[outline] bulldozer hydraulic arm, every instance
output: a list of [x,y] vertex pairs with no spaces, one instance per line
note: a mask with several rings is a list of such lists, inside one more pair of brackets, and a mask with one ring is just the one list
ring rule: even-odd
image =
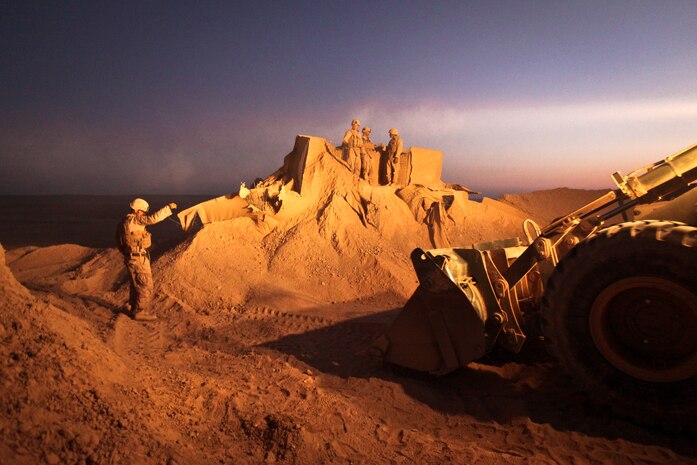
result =
[[691,189],[697,179],[697,144],[676,154],[624,176],[618,173],[611,175],[618,188],[541,228],[536,226],[527,246],[520,245],[519,241],[501,241],[464,248],[424,250],[416,249],[411,255],[420,284],[386,334],[385,361],[418,370],[441,374],[449,372],[487,353],[497,344],[515,352],[520,350],[526,337],[524,329],[527,318],[537,313],[546,281],[563,255],[595,232],[609,219],[637,206],[679,196]]
[[541,234],[529,245],[528,250],[519,257],[504,274],[507,282],[512,287],[518,282],[540,261],[550,260],[554,266],[560,257],[559,241],[555,241],[554,251],[549,252],[545,245],[556,238],[571,234],[576,238],[575,242],[585,239],[607,220],[632,208],[638,204],[648,204],[686,191],[692,188],[692,184],[697,178],[697,144],[676,154],[624,176],[617,172],[611,176],[619,188],[612,191],[569,214],[556,220],[542,229]]

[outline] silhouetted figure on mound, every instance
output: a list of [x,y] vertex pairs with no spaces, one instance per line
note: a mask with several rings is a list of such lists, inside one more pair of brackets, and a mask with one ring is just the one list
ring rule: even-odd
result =
[[364,151],[363,139],[361,134],[358,130],[360,123],[359,119],[354,119],[351,124],[352,126],[345,134],[342,142],[343,154],[343,158],[348,164],[352,172],[359,175],[361,171],[361,162]]
[[368,143],[372,143],[371,137],[371,131],[372,131],[370,127],[365,126],[361,131],[364,144]]
[[130,203],[132,212],[126,215],[117,228],[117,241],[118,247],[124,257],[125,264],[129,273],[130,291],[129,296],[130,316],[134,319],[140,321],[149,321],[156,320],[156,316],[149,312],[149,308],[153,293],[153,283],[148,249],[151,245],[151,236],[145,227],[160,222],[172,215],[172,211],[177,207],[175,203],[170,203],[150,216],[146,214],[149,208],[149,204],[141,198],[137,198]]
[[374,144],[371,139],[371,127],[364,127],[362,131],[363,150],[361,157],[360,177],[370,182],[373,171],[374,157],[378,155]]
[[387,158],[386,175],[388,184],[393,184],[397,181],[396,176],[399,169],[400,158],[403,150],[403,143],[401,137],[400,137],[396,128],[391,128],[388,133],[391,138],[386,148]]

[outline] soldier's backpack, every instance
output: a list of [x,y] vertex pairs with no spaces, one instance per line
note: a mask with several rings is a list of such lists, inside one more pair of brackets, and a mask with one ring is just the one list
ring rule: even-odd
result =
[[128,214],[117,226],[116,231],[116,241],[117,247],[122,253],[127,254],[134,252],[145,252],[151,245],[151,234],[144,230],[132,231],[131,232],[128,226],[132,218],[131,219],[132,214]]
[[126,242],[126,226],[128,221],[128,217],[126,217],[118,223],[115,233],[116,245],[119,251],[125,254],[130,253],[130,250]]

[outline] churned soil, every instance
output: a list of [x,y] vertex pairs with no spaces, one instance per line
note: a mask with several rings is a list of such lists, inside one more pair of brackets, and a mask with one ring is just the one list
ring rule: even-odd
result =
[[[139,324],[120,313],[129,291],[121,257],[115,248],[65,244],[37,246],[25,244],[0,252],[0,464],[316,464],[684,464],[697,463],[697,445],[684,433],[668,434],[614,417],[610,410],[591,401],[554,363],[534,337],[519,355],[496,352],[445,377],[437,378],[384,365],[373,345],[418,285],[408,257],[414,247],[432,248],[432,227],[417,219],[391,186],[361,187],[329,159],[317,168],[327,173],[321,188],[306,197],[291,197],[273,217],[262,222],[245,217],[208,225],[165,246],[158,242],[159,224],[151,228],[156,240],[153,267],[157,321]],[[451,246],[521,235],[520,224],[528,215],[541,221],[570,211],[586,202],[587,191],[563,191],[567,202],[539,207],[518,202],[523,196],[477,202],[460,199],[451,206],[444,230]],[[358,213],[350,196],[355,188],[363,202],[367,209]]]

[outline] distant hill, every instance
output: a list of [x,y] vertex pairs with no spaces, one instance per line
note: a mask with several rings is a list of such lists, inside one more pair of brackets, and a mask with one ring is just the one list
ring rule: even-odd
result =
[[549,223],[556,218],[566,215],[607,193],[610,189],[596,190],[589,190],[562,188],[556,188],[557,189],[544,190],[521,194],[506,194],[500,197],[498,200],[514,207],[527,214],[532,218],[539,222],[541,226]]

